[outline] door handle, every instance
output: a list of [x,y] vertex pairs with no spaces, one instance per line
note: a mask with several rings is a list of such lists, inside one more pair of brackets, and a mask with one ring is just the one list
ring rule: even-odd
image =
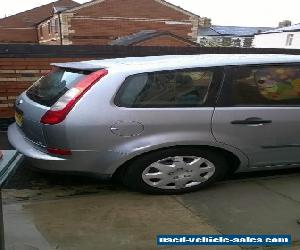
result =
[[260,118],[254,117],[250,117],[252,118],[248,118],[244,120],[237,120],[231,121],[231,124],[236,125],[259,125],[268,124],[272,123],[272,120],[264,120]]

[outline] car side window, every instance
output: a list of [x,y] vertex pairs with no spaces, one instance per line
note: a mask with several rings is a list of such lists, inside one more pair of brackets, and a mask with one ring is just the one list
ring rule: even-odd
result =
[[232,70],[232,91],[233,101],[235,105],[300,105],[300,66],[286,66],[271,66],[239,67]]
[[126,79],[118,93],[115,101],[117,106],[128,107],[180,107],[203,106],[206,100],[209,88],[214,76],[213,70],[197,69],[188,69],[186,70],[177,70],[156,72],[144,73],[131,76]]

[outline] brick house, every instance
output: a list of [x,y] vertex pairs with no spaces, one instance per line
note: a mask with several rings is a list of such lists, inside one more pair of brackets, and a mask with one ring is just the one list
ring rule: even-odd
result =
[[255,34],[271,29],[270,27],[252,27],[232,26],[228,26],[211,25],[199,28],[198,37],[197,41],[201,46],[206,47],[242,47],[247,48],[252,47],[252,44]]
[[26,11],[4,18],[0,19],[0,43],[28,43],[35,44],[39,43],[39,41],[37,29],[37,25],[47,19],[51,18],[54,14],[54,9],[67,9],[81,5],[71,0],[59,0],[59,1],[45,5]]
[[[208,20],[167,2],[163,0],[96,0],[79,5],[70,0],[62,0],[53,3],[51,16],[48,12],[41,21],[35,23],[35,29],[31,26],[30,33],[37,34],[34,39],[31,34],[31,42],[40,44],[85,45],[106,45],[119,38],[145,30],[154,30],[163,32],[166,31],[171,32],[175,35],[192,41],[196,41],[199,26],[201,26]],[[55,4],[63,1],[64,4]],[[29,38],[23,40],[30,40]]]

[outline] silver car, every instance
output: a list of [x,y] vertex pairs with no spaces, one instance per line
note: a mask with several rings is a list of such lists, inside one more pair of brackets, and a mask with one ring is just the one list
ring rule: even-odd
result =
[[137,190],[154,193],[178,193],[197,190],[223,178],[227,173],[292,167],[300,164],[300,56],[286,55],[232,55],[180,55],[99,60],[71,63],[54,64],[51,72],[37,81],[16,99],[16,123],[10,126],[8,132],[9,141],[16,149],[30,159],[33,166],[43,170],[88,173],[104,178],[119,177],[128,186]]

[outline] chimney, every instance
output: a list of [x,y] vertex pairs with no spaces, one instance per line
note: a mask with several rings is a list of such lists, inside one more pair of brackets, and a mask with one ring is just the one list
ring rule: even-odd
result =
[[287,27],[292,25],[292,22],[289,20],[284,20],[280,22],[279,23],[278,28],[280,28]]
[[206,17],[200,17],[199,20],[199,26],[203,28],[206,28],[211,27],[211,19],[210,19]]

